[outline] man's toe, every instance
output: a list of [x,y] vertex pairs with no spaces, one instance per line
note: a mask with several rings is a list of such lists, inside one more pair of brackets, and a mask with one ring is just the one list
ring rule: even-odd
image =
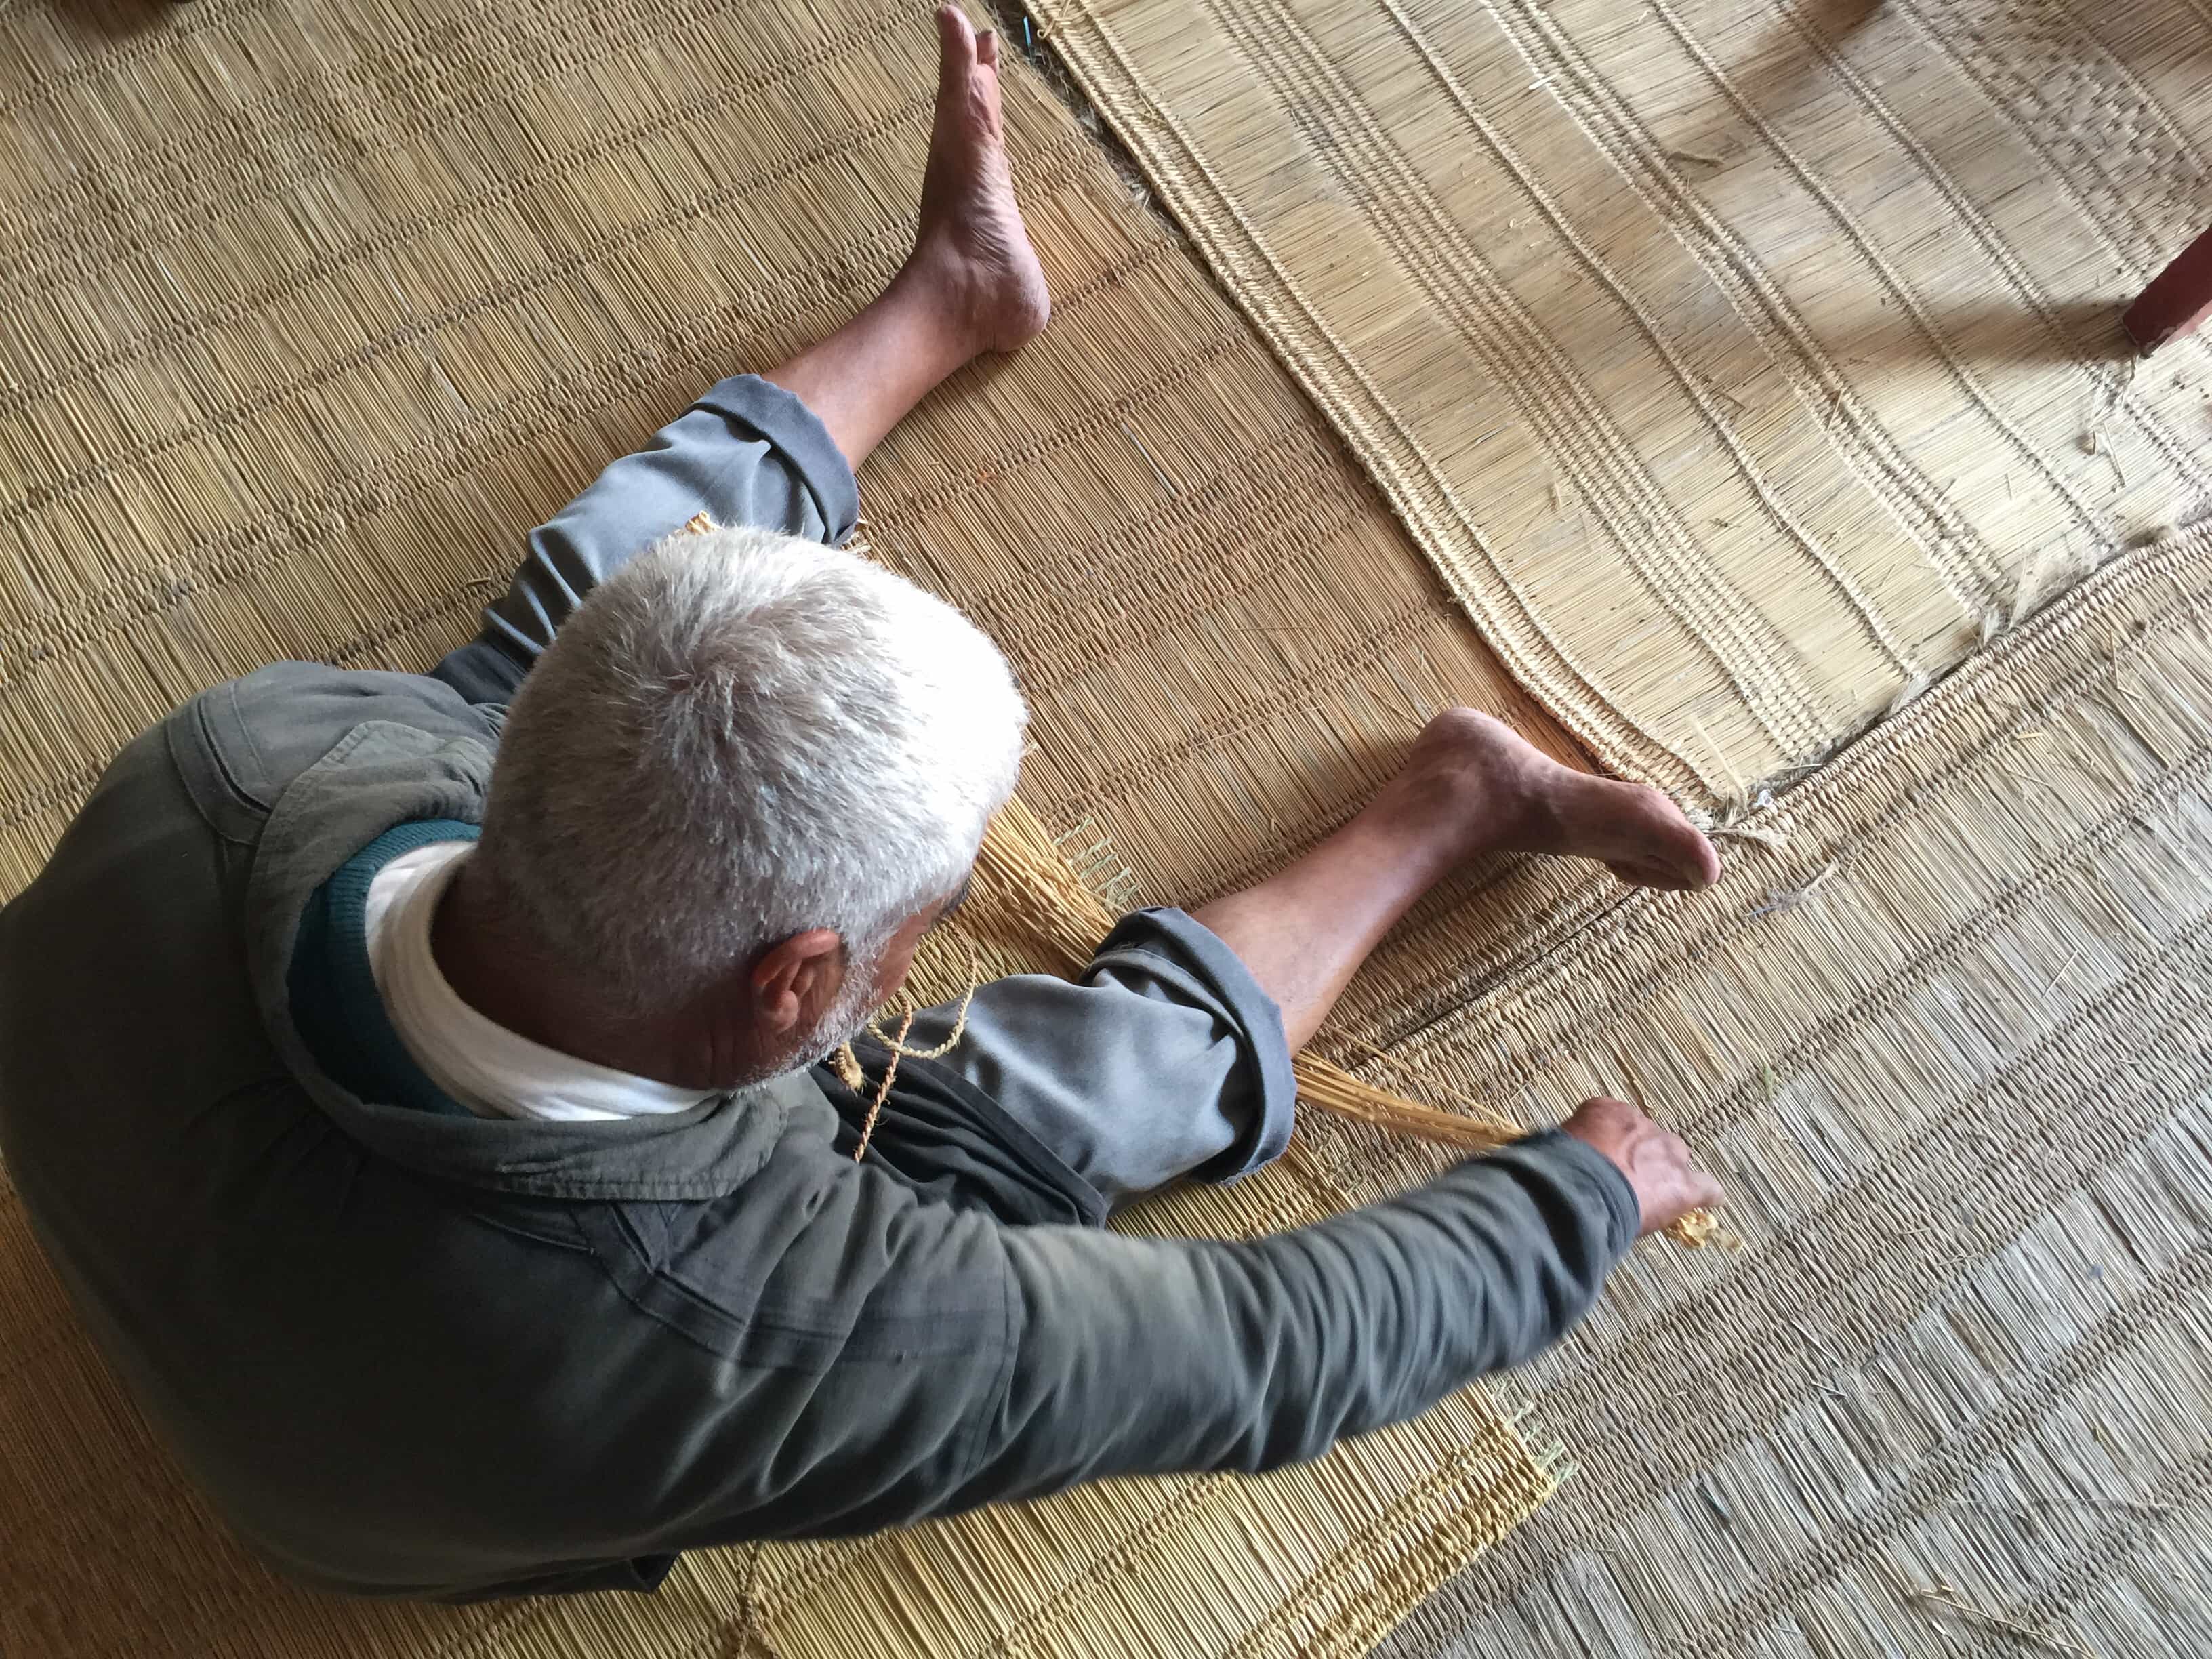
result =
[[1693,827],[1685,824],[1678,831],[1671,860],[1679,872],[1681,884],[1688,890],[1700,890],[1715,885],[1721,877],[1721,860],[1711,842]]
[[940,42],[940,76],[944,82],[953,84],[965,80],[977,57],[977,44],[975,33],[964,13],[957,5],[940,6],[936,15]]

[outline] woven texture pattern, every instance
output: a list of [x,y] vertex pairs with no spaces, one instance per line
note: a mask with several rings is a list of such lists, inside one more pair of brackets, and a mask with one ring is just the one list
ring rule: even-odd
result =
[[1517,676],[1608,764],[1711,808],[1741,803],[1762,781],[1814,760],[2057,586],[2124,547],[2207,510],[2204,406],[2212,356],[2198,343],[2136,373],[2115,322],[2120,305],[2202,228],[2212,186],[2212,22],[2200,0],[2127,0],[2092,8],[2008,0],[1786,0],[1752,8],[1716,0],[1040,0],[1052,42],[1222,276],[1361,455],[1438,569]]
[[[20,1],[0,12],[0,893],[27,881],[114,749],[201,686],[284,656],[417,669],[460,639],[534,524],[721,374],[771,364],[869,296],[903,254],[928,126],[932,43],[926,14],[901,3],[744,6],[236,3],[206,0],[110,35],[94,15]],[[1133,204],[1090,138],[1018,67],[1009,106],[1017,173],[1059,301],[1054,330],[1017,359],[971,371],[893,436],[861,480],[877,553],[967,606],[1012,655],[1037,710],[1024,793],[1091,886],[1113,902],[1201,897],[1325,829],[1390,768],[1420,716],[1449,701],[1475,702],[1565,747],[1498,671],[1292,381],[1178,246]],[[1276,1480],[1132,1484],[855,1547],[702,1556],[652,1601],[465,1610],[362,1607],[293,1593],[241,1559],[185,1492],[76,1328],[10,1195],[0,1197],[0,1651],[56,1659],[179,1654],[529,1656],[1036,1652],[1352,1654],[1542,1498],[1549,1468],[1478,1393],[1408,1430]],[[1296,1224],[1345,1201],[1301,1155],[1231,1194],[1182,1199],[1147,1224],[1218,1232]],[[1500,929],[1555,879],[1505,866],[1472,874],[1405,943],[1434,969],[1470,925]],[[994,970],[1039,960],[986,893],[972,914]]]
[[[1535,1519],[1413,1618],[1384,1650],[1394,1657],[1570,1653],[1620,1659],[2035,1652],[2184,1659],[2212,1644],[2212,533],[2124,556],[1784,798],[1756,826],[1777,844],[1739,843],[1724,885],[1692,901],[1631,896],[1431,1027],[1388,1046],[1401,1063],[1534,1115],[1598,1090],[1630,1092],[1704,1150],[1723,1177],[1746,1249],[1732,1257],[1640,1248],[1575,1339],[1503,1385],[1570,1435],[1579,1469]],[[1352,1191],[1402,1182],[1410,1150],[1316,1121],[1307,1149]]]

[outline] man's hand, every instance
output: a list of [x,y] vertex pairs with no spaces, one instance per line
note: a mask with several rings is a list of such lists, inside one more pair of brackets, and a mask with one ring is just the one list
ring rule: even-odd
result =
[[1601,1097],[1586,1100],[1561,1126],[1565,1131],[1592,1146],[1620,1170],[1634,1190],[1641,1212],[1640,1237],[1663,1231],[1692,1209],[1719,1206],[1724,1196],[1719,1183],[1696,1164],[1686,1144],[1626,1102]]

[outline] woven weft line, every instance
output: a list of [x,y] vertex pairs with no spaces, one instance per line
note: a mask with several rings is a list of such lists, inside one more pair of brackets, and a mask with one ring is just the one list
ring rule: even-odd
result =
[[2202,228],[2212,179],[2212,52],[2199,0],[2145,0],[2106,32],[2084,11],[1929,0],[1838,8],[1571,0],[1039,0],[1050,41],[1214,267],[1359,454],[1439,571],[1520,680],[1612,766],[1723,812],[1820,757],[2095,563],[2205,512],[2212,473],[2202,433],[2212,354],[2193,347],[2136,373],[2115,321],[2126,299]]
[[[931,31],[906,0],[825,0],[805,9],[541,0],[527,5],[202,0],[107,33],[94,3],[0,12],[0,894],[29,879],[109,755],[203,687],[286,657],[417,670],[456,642],[517,556],[517,537],[722,374],[769,365],[869,298],[903,252],[929,121]],[[1322,420],[1208,280],[1131,202],[1087,137],[1012,63],[1009,118],[1018,178],[1058,301],[1053,330],[1025,352],[969,374],[896,434],[863,479],[879,555],[965,606],[1014,658],[1036,712],[1023,792],[1101,891],[1193,897],[1246,879],[1347,811],[1390,770],[1425,713],[1470,701],[1560,746],[1468,630]],[[112,1655],[724,1656],[764,1639],[782,1653],[1351,1654],[1530,1510],[1551,1487],[1550,1467],[1480,1394],[1463,1395],[1421,1425],[1272,1482],[1135,1483],[859,1547],[768,1552],[748,1589],[744,1554],[698,1557],[652,1601],[458,1609],[361,1607],[298,1595],[244,1560],[197,1506],[78,1333],[10,1195],[0,1195],[0,1651],[67,1659]],[[1353,1007],[1407,1013],[1573,926],[1581,902],[1559,872],[1514,863],[1477,872],[1392,945]],[[1294,1225],[1344,1206],[1332,1175],[1299,1152],[1233,1194],[1179,1198],[1152,1225],[1227,1233]],[[982,939],[984,972],[1049,969],[1053,962]]]

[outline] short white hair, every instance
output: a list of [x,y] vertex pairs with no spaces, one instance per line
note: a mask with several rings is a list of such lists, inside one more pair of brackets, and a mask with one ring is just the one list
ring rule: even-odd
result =
[[477,860],[502,902],[568,965],[632,1008],[697,996],[774,943],[818,927],[841,934],[855,969],[872,968],[892,934],[913,915],[956,893],[971,869],[987,822],[1014,790],[1027,710],[999,649],[954,607],[862,556],[778,533],[732,527],[677,534],[637,556],[590,594],[532,670],[510,711],[491,779]]

